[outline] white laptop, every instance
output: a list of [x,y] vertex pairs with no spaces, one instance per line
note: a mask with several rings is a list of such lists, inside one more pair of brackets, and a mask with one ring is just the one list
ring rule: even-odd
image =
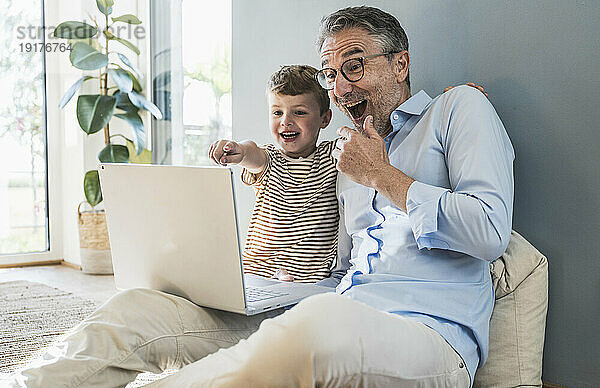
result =
[[242,251],[237,219],[232,169],[223,167],[195,167],[123,164],[101,164],[99,169],[107,220],[116,285],[117,289],[148,288],[185,297],[197,305],[249,315],[291,305],[310,295],[332,291],[334,289],[315,285],[285,282],[243,274]]

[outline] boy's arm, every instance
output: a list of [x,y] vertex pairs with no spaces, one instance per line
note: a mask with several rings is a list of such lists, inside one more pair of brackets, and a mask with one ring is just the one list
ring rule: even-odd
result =
[[212,144],[209,150],[209,157],[216,163],[225,166],[229,164],[238,164],[245,168],[252,173],[257,174],[263,171],[267,163],[268,158],[265,150],[257,146],[253,141],[247,140],[239,143],[229,140],[218,140]]

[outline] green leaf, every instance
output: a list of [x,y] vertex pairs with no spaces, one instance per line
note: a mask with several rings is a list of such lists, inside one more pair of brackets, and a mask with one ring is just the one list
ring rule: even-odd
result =
[[53,34],[55,38],[72,39],[88,39],[94,37],[98,32],[97,28],[84,22],[72,21],[68,21],[58,25],[55,29]]
[[63,96],[60,101],[59,103],[59,107],[60,109],[64,108],[69,101],[70,101],[73,96],[79,89],[83,83],[83,82],[93,78],[95,77],[87,76],[85,76],[81,78],[71,86]]
[[131,140],[127,139],[126,144],[129,151],[130,157],[129,162],[136,164],[152,164],[152,156],[151,152],[147,149],[143,149],[139,155],[136,155],[134,143]]
[[84,194],[89,204],[93,207],[99,204],[103,200],[99,178],[98,171],[96,170],[91,170],[86,173],[84,179]]
[[113,39],[119,42],[136,53],[138,55],[140,55],[140,50],[132,43],[124,39],[114,36],[114,38]]
[[131,102],[140,109],[144,109],[149,111],[156,119],[161,120],[162,118],[162,114],[160,110],[156,105],[149,101],[144,97],[134,91],[128,93],[128,96]]
[[113,144],[109,144],[100,151],[98,155],[98,159],[103,163],[127,163],[129,160],[129,152],[126,146]]
[[139,108],[132,104],[127,94],[119,91],[118,91],[112,95],[116,98],[117,98],[117,103],[116,108],[127,112],[136,112],[140,109]]
[[114,5],[114,1],[112,0],[96,0],[97,6],[100,11],[101,12],[106,15],[110,15],[112,12],[112,6]]
[[142,22],[134,15],[130,14],[126,14],[112,19],[114,22],[118,22],[118,21],[136,25],[142,24]]
[[142,89],[142,87],[136,76],[134,73],[124,68],[118,64],[114,63],[112,64],[123,70],[127,72],[127,73],[133,82],[133,90],[139,93],[141,93]]
[[89,134],[96,133],[106,126],[112,117],[117,101],[114,96],[92,95],[81,95],[78,97],[77,108],[77,116],[79,124],[83,131]]
[[140,70],[138,70],[126,56],[120,53],[117,53],[117,54],[122,62],[132,70],[138,78],[142,78],[143,76]]
[[108,64],[108,56],[99,52],[91,46],[85,43],[79,42],[72,46],[72,49],[70,55],[70,60],[74,67],[83,70],[95,70],[104,67]]
[[109,31],[105,31],[103,32],[106,37],[111,40],[115,40],[122,44],[133,51],[138,55],[140,55],[140,50],[132,43],[113,34]]
[[171,121],[171,103],[172,105],[171,96],[171,92],[162,90],[154,90],[154,99],[155,103],[160,110],[163,114],[163,120]]
[[115,114],[115,116],[126,121],[130,124],[133,129],[134,138],[136,154],[140,154],[145,146],[145,137],[146,139],[145,129],[141,118],[137,112],[129,112],[124,114]]
[[108,69],[108,73],[119,89],[121,91],[124,93],[129,93],[133,88],[133,82],[129,75],[127,71],[120,69]]
[[142,87],[140,83],[133,73],[132,72],[128,72],[132,79],[133,83],[133,90],[138,93],[141,93],[142,89]]

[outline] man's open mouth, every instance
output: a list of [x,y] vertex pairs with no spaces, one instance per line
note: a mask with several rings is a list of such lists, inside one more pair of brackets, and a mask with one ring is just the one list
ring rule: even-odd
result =
[[284,132],[280,133],[281,137],[285,140],[291,140],[296,138],[300,133],[298,132]]
[[346,105],[347,110],[349,111],[352,116],[354,120],[356,120],[360,119],[364,115],[367,105],[367,100],[361,100],[363,101],[359,101],[352,103]]

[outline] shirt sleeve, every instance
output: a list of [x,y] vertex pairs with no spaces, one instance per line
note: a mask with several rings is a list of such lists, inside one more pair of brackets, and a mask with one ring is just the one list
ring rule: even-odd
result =
[[509,138],[500,119],[491,104],[480,92],[464,87],[447,96],[441,121],[440,143],[446,159],[450,188],[443,188],[416,181],[411,184],[407,194],[407,210],[411,227],[419,249],[446,249],[461,252],[480,259],[492,261],[499,257],[507,247],[511,232],[514,188],[513,168],[514,152]]
[[328,155],[332,163],[335,165],[337,164],[337,160],[333,157],[332,153],[335,149],[337,145],[338,140],[342,138],[340,137],[330,141],[330,146]]
[[272,154],[271,156],[272,149],[271,151],[268,145],[262,148],[264,148],[266,152],[267,156],[267,163],[263,171],[257,174],[253,173],[249,171],[245,168],[242,169],[241,177],[241,181],[245,184],[251,186],[255,186],[260,185],[268,174],[271,168]]
[[339,195],[338,194],[339,212],[339,225],[337,241],[337,255],[336,260],[329,277],[322,280],[316,283],[318,285],[332,287],[337,287],[341,280],[346,274],[350,266],[350,258],[352,246],[352,242],[351,238],[348,234],[345,225],[345,216],[343,204],[339,199]]

